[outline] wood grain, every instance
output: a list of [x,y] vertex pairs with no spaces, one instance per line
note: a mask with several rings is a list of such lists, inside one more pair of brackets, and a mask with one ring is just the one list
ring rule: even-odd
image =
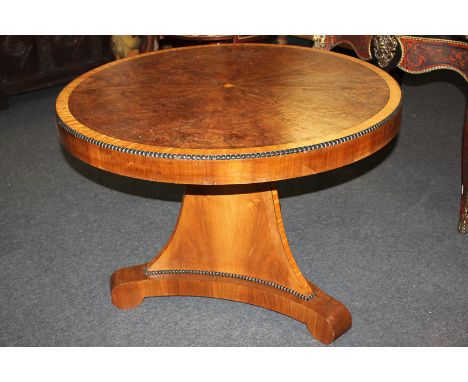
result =
[[[276,185],[267,183],[247,186],[195,186],[187,187],[177,225],[167,244],[155,258],[146,264],[122,269],[115,272],[111,279],[112,301],[118,308],[132,308],[140,304],[144,297],[174,295],[204,296],[228,299],[258,305],[290,316],[306,324],[313,336],[328,344],[351,327],[351,316],[345,306],[320,290],[304,278],[295,261],[289,247],[282,219]],[[194,274],[157,274],[149,277],[145,270],[150,272],[175,271],[207,271],[248,277],[285,287],[285,290],[258,282],[229,277]],[[314,296],[309,300],[299,297],[291,292],[304,296]]]
[[325,38],[324,45],[322,49],[330,50],[337,46],[349,46],[356,53],[359,58],[368,61],[372,60],[371,48],[370,50],[371,45],[372,35],[326,35]]
[[112,301],[115,306],[121,309],[131,309],[142,303],[144,297],[157,296],[199,296],[225,299],[260,306],[286,315],[304,323],[312,336],[324,344],[329,344],[348,331],[352,324],[352,318],[347,308],[341,303],[328,295],[310,282],[309,287],[315,291],[315,297],[308,301],[295,297],[290,294],[259,284],[255,284],[242,280],[235,280],[223,277],[215,277],[199,275],[161,275],[154,277],[147,276],[144,272],[146,264],[116,270],[111,279]]
[[[229,184],[262,182],[308,175],[345,165],[371,154],[383,146],[397,133],[401,95],[398,85],[389,75],[369,64],[343,55],[298,47],[258,44],[233,44],[183,48],[156,52],[111,63],[80,77],[63,90],[57,101],[57,116],[69,129],[58,126],[58,132],[65,147],[81,159],[97,167],[124,175],[151,180],[189,184]],[[175,160],[121,152],[128,148],[146,153],[163,153],[171,155],[238,155],[289,150],[326,143],[324,148],[287,155],[226,161],[210,160]],[[372,126],[380,126],[371,134],[362,134]],[[327,145],[334,140],[343,140],[339,145]],[[102,144],[88,143],[83,137]],[[354,135],[352,141],[343,139]],[[112,145],[113,149],[109,149],[102,145]]]
[[68,100],[70,112],[78,121],[92,130],[107,136],[144,145],[186,149],[228,149],[272,146],[314,140],[322,141],[342,136],[342,132],[372,117],[384,108],[390,98],[390,88],[382,76],[364,66],[331,54],[316,54],[311,50],[280,48],[268,46],[259,47],[251,45],[214,47],[185,50],[169,50],[167,54],[148,55],[100,70],[75,86]]
[[401,92],[396,82],[384,72],[362,61],[338,54],[297,47],[255,44],[230,44],[174,49],[133,57],[103,66],[80,77],[63,90],[56,101],[57,129],[61,142],[68,151],[89,164],[115,173],[142,179],[188,184],[176,228],[167,244],[154,259],[144,264],[115,271],[111,279],[112,301],[118,308],[133,308],[149,296],[184,295],[223,298],[258,305],[290,316],[305,323],[313,336],[325,343],[330,343],[351,327],[351,315],[345,306],[310,283],[300,272],[288,245],[275,184],[268,182],[318,173],[351,163],[377,151],[397,134],[400,120]]
[[311,290],[296,264],[289,248],[282,221],[276,187],[272,189],[270,183],[256,185],[240,186],[193,186],[187,187],[177,225],[169,243],[149,267],[150,271],[166,269],[190,269],[225,272],[253,277],[270,281],[285,286],[305,295],[311,294]]

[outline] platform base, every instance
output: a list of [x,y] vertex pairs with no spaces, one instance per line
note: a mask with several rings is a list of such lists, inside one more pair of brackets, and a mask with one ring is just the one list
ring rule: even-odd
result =
[[146,296],[199,296],[226,299],[260,306],[286,315],[306,324],[311,335],[325,344],[330,344],[351,327],[351,315],[343,304],[329,296],[303,277],[289,248],[283,224],[276,184],[264,184],[241,186],[193,186],[187,187],[177,225],[167,244],[154,259],[147,263],[117,270],[111,277],[111,292],[113,305],[124,310],[138,306]]
[[193,274],[169,274],[154,276],[146,275],[145,270],[148,264],[143,264],[118,270],[111,276],[112,304],[121,309],[130,309],[139,306],[145,297],[158,296],[198,296],[225,299],[255,305],[281,313],[304,323],[313,337],[325,344],[329,344],[348,330],[351,326],[351,315],[344,305],[328,295],[311,283],[310,285],[314,292],[313,298],[308,301],[284,291],[265,285],[258,285],[252,282],[224,277]]

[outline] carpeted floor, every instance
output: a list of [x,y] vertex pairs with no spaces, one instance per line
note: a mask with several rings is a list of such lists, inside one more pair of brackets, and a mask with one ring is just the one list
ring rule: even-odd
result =
[[[0,346],[316,346],[321,344],[310,337],[304,325],[285,316],[254,306],[215,299],[180,297],[150,298],[135,310],[121,311],[112,306],[109,296],[109,278],[114,269],[147,261],[162,247],[171,232],[179,209],[182,187],[140,181],[103,172],[78,161],[63,151],[58,142],[54,125],[54,101],[61,88],[57,87],[9,98],[10,109],[0,112],[0,329]],[[283,215],[291,247],[304,274],[323,289],[347,305],[353,316],[353,328],[332,346],[468,346],[468,235],[460,235],[456,229],[459,204],[459,174],[465,83],[453,72],[440,72],[416,76],[406,75],[403,80],[404,104],[401,132],[397,140],[372,157],[341,169],[311,177],[282,182],[280,186]]]

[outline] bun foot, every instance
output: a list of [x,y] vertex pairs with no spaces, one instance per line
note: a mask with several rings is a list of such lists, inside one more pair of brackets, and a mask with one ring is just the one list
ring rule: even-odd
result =
[[120,309],[131,309],[137,307],[142,303],[145,296],[140,291],[138,282],[144,274],[142,271],[141,267],[130,267],[126,268],[122,268],[116,271],[112,274],[110,282],[111,284],[111,299],[113,305]]
[[324,344],[330,344],[352,327],[352,317],[345,305],[331,297],[312,284],[311,285],[316,296],[308,302],[309,308],[307,321],[305,323],[311,335]]
[[463,234],[464,234],[468,233],[468,214],[467,216],[462,219],[463,218],[460,218],[458,223],[458,227],[457,227],[459,232]]
[[466,195],[462,196],[461,204],[459,221],[458,223],[458,227],[457,227],[459,232],[464,234],[468,233],[468,204]]

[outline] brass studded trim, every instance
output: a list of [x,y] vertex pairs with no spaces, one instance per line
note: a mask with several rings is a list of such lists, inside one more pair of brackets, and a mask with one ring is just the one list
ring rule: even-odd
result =
[[286,292],[306,301],[311,300],[315,295],[313,292],[309,295],[305,295],[276,283],[248,276],[241,275],[230,273],[212,271],[196,270],[162,270],[150,271],[145,267],[144,273],[148,276],[168,275],[181,274],[191,274],[208,276],[217,277],[225,277],[249,281],[265,285]]
[[379,122],[362,131],[337,139],[316,144],[281,150],[270,151],[232,154],[221,154],[217,155],[209,154],[178,154],[157,152],[142,150],[138,150],[103,142],[85,135],[73,129],[69,126],[56,114],[56,119],[57,125],[68,133],[77,138],[98,146],[103,148],[125,153],[130,154],[156,158],[172,159],[177,160],[236,160],[262,158],[268,157],[281,156],[300,153],[310,151],[318,150],[326,147],[333,146],[359,138],[376,130],[391,120],[400,112],[401,106],[401,100],[399,106],[388,116]]
[[326,45],[326,35],[313,35],[312,38],[313,43],[314,41],[313,48],[323,50],[327,48]]

